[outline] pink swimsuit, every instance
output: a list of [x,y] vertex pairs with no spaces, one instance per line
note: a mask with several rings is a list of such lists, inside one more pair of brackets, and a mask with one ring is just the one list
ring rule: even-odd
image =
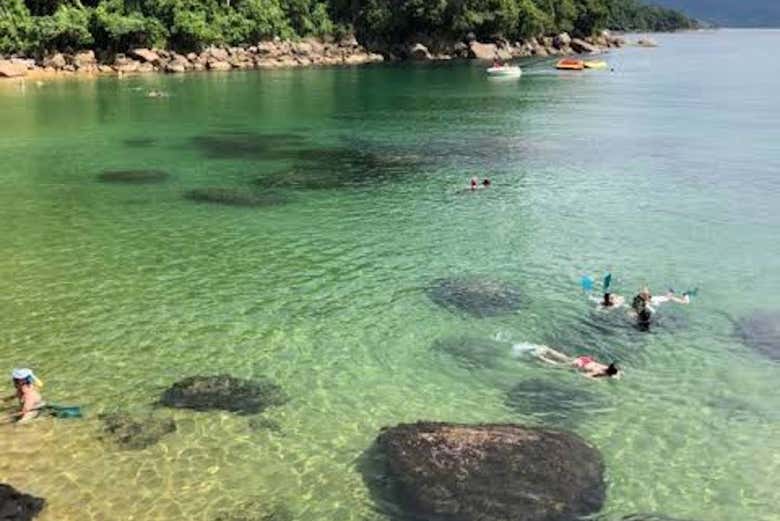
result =
[[583,369],[588,365],[596,361],[592,357],[588,356],[580,356],[574,360],[574,366],[578,368]]

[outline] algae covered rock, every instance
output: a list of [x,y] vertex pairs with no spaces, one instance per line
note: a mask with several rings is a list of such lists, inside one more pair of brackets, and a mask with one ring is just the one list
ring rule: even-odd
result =
[[43,509],[45,505],[45,500],[31,495],[20,492],[9,485],[5,484],[0,484],[0,520],[5,521],[29,521],[35,518]]
[[750,348],[774,361],[780,361],[780,312],[774,311],[757,311],[739,321],[737,325],[737,334],[743,341]]
[[422,519],[441,521],[566,521],[600,511],[605,497],[604,466],[600,453],[577,435],[565,432],[507,424],[487,424],[473,425],[422,422],[414,424],[403,424],[384,430],[377,439],[377,444],[385,459],[389,477],[393,480],[397,500],[408,514]]
[[259,413],[270,407],[281,405],[288,401],[287,395],[279,385],[267,379],[245,379],[237,378],[227,375],[217,375],[213,376],[194,376],[186,378],[175,383],[162,394],[160,401],[162,405],[175,408],[185,408],[199,411],[216,410],[222,410],[244,414],[254,414]]
[[695,521],[690,519],[686,520],[669,517],[664,515],[654,514],[650,514],[642,513],[640,514],[632,514],[622,517],[620,521]]
[[237,504],[232,510],[218,513],[213,521],[293,521],[294,517],[290,511],[285,507],[264,501],[260,500],[252,500]]
[[103,423],[104,439],[116,443],[120,448],[131,450],[140,450],[155,444],[165,435],[175,432],[177,428],[175,421],[171,418],[158,418],[150,415],[145,417],[135,417],[126,413],[117,412],[99,416]]
[[506,282],[489,278],[477,277],[441,278],[426,290],[428,295],[435,303],[447,308],[459,310],[477,317],[487,317],[510,313],[516,311],[521,306],[521,294],[520,290]]

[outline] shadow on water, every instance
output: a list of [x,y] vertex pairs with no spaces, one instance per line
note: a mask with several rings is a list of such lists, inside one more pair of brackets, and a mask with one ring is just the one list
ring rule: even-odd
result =
[[98,177],[98,181],[106,183],[131,184],[145,184],[160,183],[168,179],[169,175],[166,171],[150,169],[127,169],[125,170],[109,170],[103,171]]
[[287,203],[288,199],[284,196],[276,192],[265,192],[243,188],[215,187],[206,187],[191,190],[185,194],[185,198],[198,203],[209,203],[221,205],[240,207],[268,207],[281,205]]
[[157,143],[157,139],[148,137],[135,137],[133,138],[128,138],[123,140],[124,145],[128,147],[135,148],[149,148],[155,146]]
[[754,351],[775,362],[780,362],[780,312],[776,311],[756,311],[736,322],[735,327],[735,334],[743,343]]
[[295,155],[300,148],[306,143],[306,139],[301,135],[293,133],[258,133],[247,131],[233,131],[213,134],[206,134],[193,137],[191,143],[194,147],[202,152],[206,157],[214,159],[249,159],[266,160],[285,159]]
[[488,317],[511,313],[517,311],[521,305],[521,291],[507,282],[479,276],[472,276],[468,277],[454,277],[435,280],[426,290],[428,297],[435,303],[447,309],[464,312],[478,318]]

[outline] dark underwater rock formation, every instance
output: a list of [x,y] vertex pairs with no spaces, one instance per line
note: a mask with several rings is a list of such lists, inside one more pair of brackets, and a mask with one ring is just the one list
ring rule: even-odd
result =
[[194,202],[214,203],[223,205],[245,207],[258,207],[273,206],[283,204],[287,202],[283,196],[272,192],[264,192],[235,188],[212,187],[191,190],[185,196]]
[[397,499],[408,513],[421,519],[440,521],[567,521],[599,511],[605,498],[604,467],[600,453],[575,434],[521,426],[492,424],[470,425],[422,422],[414,424],[403,424],[384,430],[376,441],[385,458],[388,474],[393,481]]
[[35,518],[43,509],[45,505],[45,500],[37,497],[20,492],[9,485],[5,484],[0,484],[0,521],[29,521]]
[[233,159],[237,158],[256,159],[286,159],[305,143],[304,137],[294,133],[259,133],[248,131],[235,131],[212,134],[199,135],[192,139],[192,144],[208,157],[215,159]]
[[536,417],[545,423],[560,425],[572,426],[579,422],[589,409],[600,404],[600,400],[592,393],[580,387],[569,387],[564,384],[541,378],[531,378],[518,383],[508,391],[505,402],[506,406],[521,414]]
[[487,338],[464,336],[453,336],[436,340],[432,346],[433,350],[452,356],[459,365],[468,369],[491,369],[499,366],[502,356],[510,352],[510,345]]
[[132,416],[126,413],[117,412],[99,416],[104,426],[104,438],[115,443],[121,448],[129,450],[141,450],[157,443],[165,435],[175,432],[177,428],[175,421],[171,418],[158,418],[151,416],[140,418]]
[[158,170],[147,170],[141,169],[139,170],[111,170],[102,172],[98,177],[101,182],[114,183],[138,184],[155,183],[162,182],[168,178],[168,173]]
[[776,311],[757,311],[739,321],[737,325],[737,334],[747,346],[759,353],[772,360],[780,362],[780,312]]
[[436,303],[446,308],[459,310],[477,317],[487,317],[510,313],[520,308],[521,302],[521,294],[520,290],[506,282],[482,277],[458,278],[447,278],[437,280],[427,291],[428,296]]
[[136,148],[146,148],[154,146],[158,141],[154,138],[148,137],[135,137],[131,138],[126,138],[123,142],[126,146]]
[[224,410],[241,414],[254,414],[262,412],[270,407],[282,405],[288,401],[287,395],[279,385],[267,379],[256,379],[252,380],[237,378],[227,375],[217,375],[215,376],[194,376],[186,378],[175,383],[164,392],[160,400],[161,404],[170,407],[191,409],[199,411],[216,410]]
[[214,519],[214,521],[292,521],[294,518],[291,512],[284,506],[280,506],[268,505],[268,502],[260,500],[243,502],[238,505],[232,510],[219,513]]

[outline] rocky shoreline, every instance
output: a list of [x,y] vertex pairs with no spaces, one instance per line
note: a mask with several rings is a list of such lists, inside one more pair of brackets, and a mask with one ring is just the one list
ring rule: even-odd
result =
[[[446,43],[421,40],[410,44],[388,48],[377,45],[365,47],[352,36],[335,43],[312,38],[296,41],[273,40],[260,42],[255,45],[235,47],[210,47],[200,52],[183,54],[170,50],[140,48],[112,55],[98,55],[92,49],[75,53],[57,53],[37,58],[14,56],[0,57],[0,78],[33,78],[84,75],[152,73],[170,73],[175,74],[198,71],[224,71],[258,69],[273,69],[326,66],[350,66],[401,60],[425,61],[458,59],[505,60],[535,56],[542,57],[578,54],[596,54],[629,44],[625,38],[605,33],[584,39],[573,38],[566,33],[513,42],[498,38],[491,42],[480,42],[472,35],[467,35],[463,41]],[[641,46],[656,46],[652,40],[641,39],[634,43]]]

